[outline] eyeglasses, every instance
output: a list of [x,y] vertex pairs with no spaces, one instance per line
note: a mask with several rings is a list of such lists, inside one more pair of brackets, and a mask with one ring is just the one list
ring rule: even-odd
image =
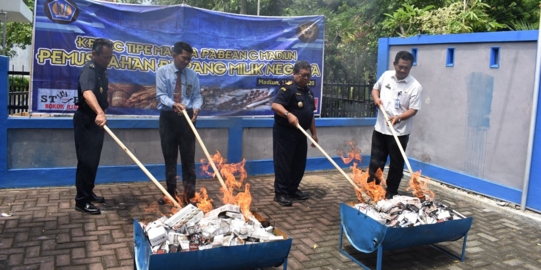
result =
[[304,73],[306,74],[297,73],[299,74],[295,74],[301,76],[303,78],[307,79],[311,77],[311,74],[309,73]]

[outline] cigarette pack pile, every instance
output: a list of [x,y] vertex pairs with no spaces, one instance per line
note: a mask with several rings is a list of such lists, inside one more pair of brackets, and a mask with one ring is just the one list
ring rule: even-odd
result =
[[389,227],[408,227],[443,222],[449,220],[453,220],[460,219],[465,217],[447,206],[440,202],[433,202],[429,200],[422,202],[417,197],[401,196],[394,196],[393,199],[387,200],[386,199],[378,201],[374,207],[368,205],[364,203],[357,204],[353,207],[357,209],[378,222]]
[[277,236],[273,234],[274,228],[271,226],[264,226],[256,218],[251,217],[246,221],[238,206],[228,204],[204,214],[201,210],[190,204],[169,218],[163,217],[147,224],[140,224],[144,230],[152,248],[153,254],[182,252],[207,249],[225,246],[232,246],[250,244],[261,242],[265,242],[283,240],[283,236]]

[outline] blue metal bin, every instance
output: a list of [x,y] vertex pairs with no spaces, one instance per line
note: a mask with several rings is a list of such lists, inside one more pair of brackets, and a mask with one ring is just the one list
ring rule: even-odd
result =
[[146,237],[142,228],[138,222],[134,218],[134,240],[135,268],[138,269],[207,269],[250,269],[279,266],[283,263],[283,269],[287,269],[287,260],[292,244],[292,238],[288,238],[285,234],[278,229],[274,229],[275,235],[283,235],[285,240],[247,245],[215,248],[211,249],[163,254],[152,254],[150,243]]
[[[361,252],[367,253],[371,253],[377,250],[377,270],[381,269],[382,251],[385,250],[402,249],[420,245],[430,245],[435,248],[454,258],[464,261],[465,251],[468,231],[471,227],[473,221],[472,217],[432,224],[401,228],[388,227],[376,221],[354,208],[352,203],[341,203],[340,207],[341,221],[341,226],[339,246],[339,251],[346,256],[354,261],[365,269],[370,269],[342,250],[342,235],[345,234],[351,245]],[[464,236],[462,254],[460,258],[436,246],[432,245],[439,242],[460,240]]]

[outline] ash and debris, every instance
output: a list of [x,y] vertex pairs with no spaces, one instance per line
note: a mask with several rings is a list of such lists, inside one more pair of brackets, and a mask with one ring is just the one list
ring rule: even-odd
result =
[[281,240],[284,240],[284,236],[278,236],[274,234],[274,229],[268,222],[264,221],[260,222],[253,216],[249,217],[247,221],[241,212],[239,206],[228,204],[204,214],[202,210],[190,204],[189,204],[171,217],[162,217],[146,224],[139,222],[144,230],[152,248],[154,254],[194,251],[215,248],[225,246],[233,246]]

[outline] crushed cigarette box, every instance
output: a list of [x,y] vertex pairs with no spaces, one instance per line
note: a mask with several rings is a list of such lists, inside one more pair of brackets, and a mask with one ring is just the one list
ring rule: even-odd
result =
[[168,239],[167,233],[164,227],[162,226],[158,226],[154,227],[151,227],[147,232],[150,243],[150,245],[155,246],[160,244],[164,242]]
[[167,226],[171,228],[185,223],[195,216],[200,212],[202,213],[202,211],[195,206],[191,205],[193,204],[188,204],[188,205],[172,216],[164,222],[165,226]]

